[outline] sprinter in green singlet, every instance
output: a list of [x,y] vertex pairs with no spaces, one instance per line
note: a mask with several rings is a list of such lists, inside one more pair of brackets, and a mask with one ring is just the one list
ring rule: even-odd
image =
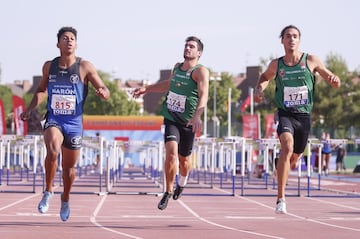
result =
[[281,152],[277,166],[278,192],[276,207],[276,213],[287,213],[285,198],[285,189],[288,178],[289,170],[296,168],[306,146],[311,126],[311,112],[313,107],[315,78],[315,73],[317,73],[334,88],[340,87],[340,79],[325,67],[321,60],[317,57],[300,51],[299,48],[301,34],[299,29],[295,26],[289,25],[282,30],[280,36],[285,51],[285,55],[277,59],[271,61],[267,69],[260,77],[254,92],[254,98],[255,102],[261,102],[263,99],[263,92],[268,85],[270,80],[274,79],[276,84],[275,97],[275,101],[278,108],[279,123],[277,131],[281,146]]
[[[201,116],[207,103],[208,98],[209,78],[209,72],[207,68],[197,63],[203,51],[203,43],[196,37],[191,36],[186,39],[184,51],[184,61],[175,65],[170,79],[163,81],[141,88],[136,89],[133,93],[134,97],[138,97],[143,94],[150,92],[167,92],[165,100],[162,107],[162,114],[164,118],[165,132],[164,137],[166,154],[165,165],[166,188],[162,198],[158,205],[159,210],[163,210],[167,207],[168,201],[172,196],[175,201],[180,197],[186,184],[191,167],[190,158],[192,151],[195,135],[200,133],[202,126]],[[179,160],[179,167],[180,177],[174,192],[173,189],[177,171],[177,160]]]

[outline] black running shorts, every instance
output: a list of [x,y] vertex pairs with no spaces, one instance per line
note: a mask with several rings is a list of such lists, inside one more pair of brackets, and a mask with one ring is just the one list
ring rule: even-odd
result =
[[311,115],[306,113],[291,113],[280,109],[278,110],[279,122],[277,132],[279,136],[285,132],[289,132],[293,135],[294,139],[294,147],[293,152],[297,154],[303,153],[307,143],[311,127]]
[[165,130],[164,139],[165,143],[171,141],[176,141],[178,144],[178,151],[180,155],[185,157],[190,155],[191,154],[194,142],[195,134],[192,130],[192,126],[188,127],[184,125],[171,121],[167,119],[164,119]]

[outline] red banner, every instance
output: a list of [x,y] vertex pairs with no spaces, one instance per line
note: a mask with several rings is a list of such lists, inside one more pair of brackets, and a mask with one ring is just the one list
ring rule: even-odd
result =
[[14,122],[16,135],[24,135],[24,137],[27,133],[27,122],[20,119],[20,114],[25,111],[25,105],[23,99],[17,96],[14,96],[13,94],[12,98],[13,108],[14,118]]
[[245,138],[258,139],[260,138],[259,133],[259,118],[257,114],[249,115],[251,114],[244,114],[242,115],[243,127],[243,137]]
[[251,101],[251,96],[249,96],[251,95],[247,96],[247,98],[246,98],[241,106],[241,111],[244,112],[245,112],[246,109],[249,105],[250,107]]
[[274,114],[267,114],[265,118],[266,129],[265,134],[265,138],[277,138],[277,126],[274,118]]
[[0,135],[6,134],[6,128],[5,113],[4,105],[2,100],[0,98]]

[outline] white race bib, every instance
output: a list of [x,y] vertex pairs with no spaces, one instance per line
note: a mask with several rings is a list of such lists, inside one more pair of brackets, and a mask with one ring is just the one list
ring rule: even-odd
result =
[[175,92],[170,91],[167,97],[167,102],[166,100],[167,106],[167,107],[170,111],[183,113],[185,110],[185,108],[186,96],[174,93]]
[[303,106],[308,104],[308,88],[305,86],[300,86],[298,87],[284,87],[284,103],[285,107],[292,107]]
[[75,112],[76,104],[76,96],[74,95],[65,95],[53,94],[52,96],[51,105],[51,109],[53,109],[53,112],[58,115],[67,115],[72,114]]

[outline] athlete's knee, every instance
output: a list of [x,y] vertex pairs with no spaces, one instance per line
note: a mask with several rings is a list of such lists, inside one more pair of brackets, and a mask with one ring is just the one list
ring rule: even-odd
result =
[[286,144],[284,145],[282,145],[281,148],[281,153],[283,153],[285,155],[293,155],[294,152],[293,147],[292,145]]
[[191,162],[190,157],[190,155],[186,156],[180,154],[179,157],[179,163],[185,165],[189,164]]
[[62,171],[62,176],[68,178],[75,176],[76,171],[74,167],[70,168],[63,168]]
[[166,155],[166,160],[171,161],[176,161],[178,157],[178,154],[174,151],[172,151],[168,152],[167,150]]
[[46,159],[46,160],[51,161],[57,161],[60,153],[60,150],[47,150]]
[[46,142],[46,147],[47,155],[54,157],[58,157],[56,156],[59,155],[61,151],[61,144],[57,142],[53,141],[50,141]]

